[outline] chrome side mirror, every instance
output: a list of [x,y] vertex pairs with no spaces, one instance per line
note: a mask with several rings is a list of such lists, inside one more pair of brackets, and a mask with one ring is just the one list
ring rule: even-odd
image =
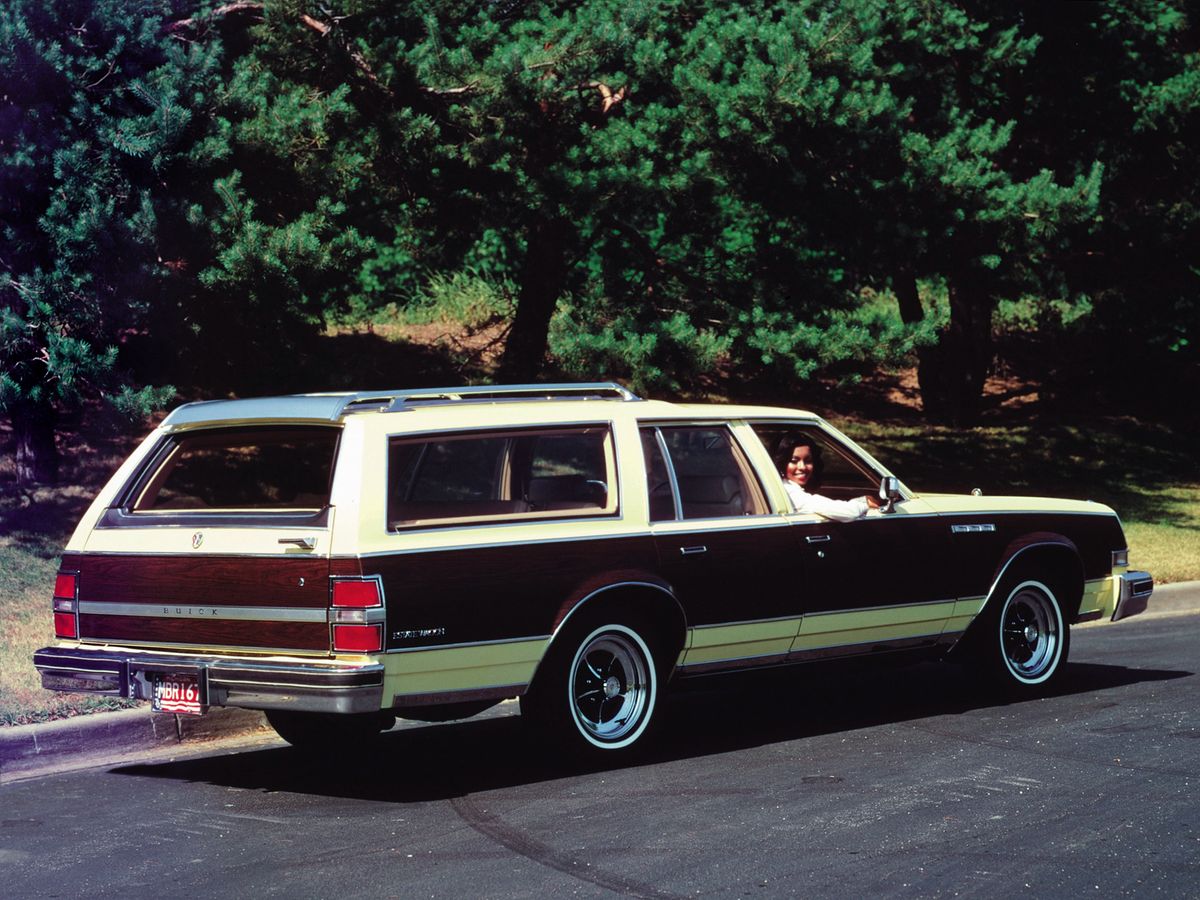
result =
[[885,476],[881,478],[878,498],[883,502],[880,509],[881,513],[888,514],[894,512],[895,503],[902,498],[899,479],[894,476]]

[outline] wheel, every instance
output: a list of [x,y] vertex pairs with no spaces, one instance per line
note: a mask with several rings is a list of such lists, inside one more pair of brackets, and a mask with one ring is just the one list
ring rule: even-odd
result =
[[533,687],[521,700],[522,714],[570,751],[592,756],[630,750],[642,741],[653,722],[658,699],[659,672],[646,628],[605,618],[592,618],[562,637],[552,649]]
[[371,739],[394,724],[395,717],[387,713],[344,714],[305,712],[290,710],[266,710],[265,715],[268,722],[281,738],[298,749],[317,751],[339,748],[344,749]]
[[1045,583],[1035,580],[1018,580],[1003,594],[1004,600],[989,618],[984,634],[983,661],[999,686],[1015,693],[1031,693],[1045,688],[1061,674],[1069,653],[1069,625],[1065,622],[1055,591]]

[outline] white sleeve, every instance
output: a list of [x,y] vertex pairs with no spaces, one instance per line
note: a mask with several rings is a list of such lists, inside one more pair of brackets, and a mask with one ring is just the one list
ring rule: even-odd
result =
[[815,514],[834,521],[845,522],[853,521],[866,515],[870,507],[864,496],[846,501],[837,500],[817,494],[808,493],[793,483],[785,481],[785,488],[796,512]]

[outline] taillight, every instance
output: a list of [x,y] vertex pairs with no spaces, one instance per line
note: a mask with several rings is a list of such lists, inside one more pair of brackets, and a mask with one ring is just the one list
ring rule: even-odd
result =
[[385,617],[382,581],[379,576],[363,577],[336,577],[331,580],[329,619],[332,627],[332,648],[334,652],[368,653],[381,651],[383,647],[383,622]]
[[357,652],[361,653],[376,652],[382,650],[382,625],[364,625],[334,624],[333,629],[333,638],[334,650],[338,652]]
[[77,618],[77,574],[60,572],[56,577],[52,602],[55,633],[55,637],[73,639],[78,637]]
[[382,605],[381,586],[378,577],[367,580],[338,578],[333,581],[331,595],[331,605],[336,608],[368,608]]

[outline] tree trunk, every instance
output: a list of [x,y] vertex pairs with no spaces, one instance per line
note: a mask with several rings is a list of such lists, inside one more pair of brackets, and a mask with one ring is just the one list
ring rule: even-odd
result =
[[549,327],[559,297],[564,289],[567,272],[567,239],[569,224],[562,220],[547,218],[532,226],[528,235],[527,251],[522,265],[517,307],[500,368],[501,380],[520,383],[532,382],[541,371],[546,353]]
[[[958,425],[969,424],[977,420],[982,408],[983,386],[992,364],[992,317],[995,301],[984,280],[975,273],[965,273],[949,279],[950,320],[935,345],[919,350],[918,378],[924,410],[931,419]],[[899,286],[897,292],[903,317],[906,307],[911,314],[911,300],[915,298],[915,280],[912,284],[912,297],[903,297]]]
[[20,486],[27,486],[37,483],[54,483],[58,479],[59,458],[55,440],[55,415],[53,409],[36,404],[18,402],[9,407],[9,416],[13,430],[15,450],[16,482]]

